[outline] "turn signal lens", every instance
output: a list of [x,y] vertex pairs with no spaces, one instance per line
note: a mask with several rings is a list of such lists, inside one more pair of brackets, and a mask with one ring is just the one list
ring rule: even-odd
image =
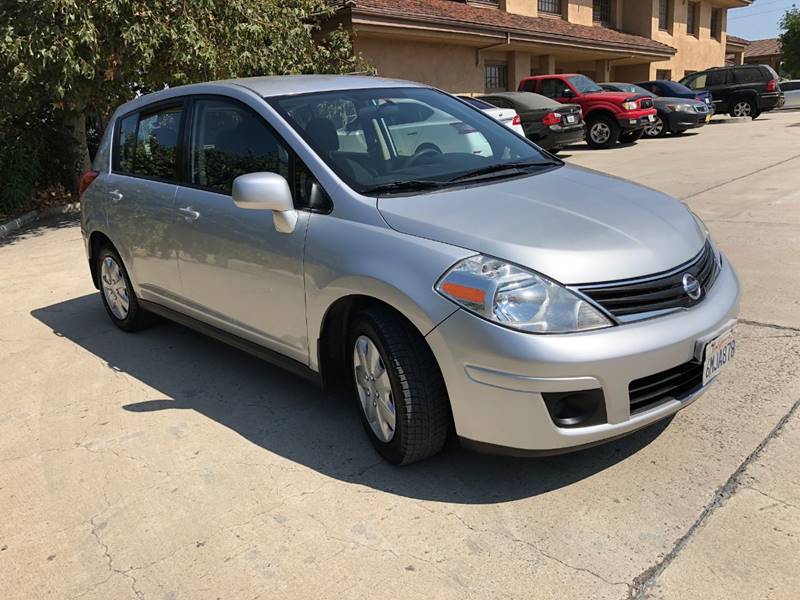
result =
[[82,196],[85,191],[89,186],[99,175],[99,171],[91,170],[86,170],[82,175],[79,182],[79,196]]
[[480,317],[511,328],[532,333],[565,333],[610,327],[613,323],[591,304],[559,284],[539,274],[488,256],[478,255],[463,260],[452,267],[437,284],[435,289],[445,297]]

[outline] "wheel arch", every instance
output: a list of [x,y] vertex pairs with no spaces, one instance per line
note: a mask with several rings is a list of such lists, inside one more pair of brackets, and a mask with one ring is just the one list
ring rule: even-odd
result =
[[108,236],[103,231],[95,230],[89,235],[89,261],[90,271],[93,283],[96,289],[100,289],[99,273],[97,271],[97,264],[96,257],[101,248],[107,245],[111,246],[114,250],[118,252],[116,247]]

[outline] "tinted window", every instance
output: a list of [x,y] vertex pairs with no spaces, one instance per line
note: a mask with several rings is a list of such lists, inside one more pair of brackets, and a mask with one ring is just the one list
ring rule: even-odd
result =
[[387,116],[386,121],[388,125],[400,125],[420,123],[428,119],[434,115],[434,111],[429,107],[417,102],[405,102],[397,105],[397,109]]
[[223,100],[200,99],[194,102],[190,164],[191,183],[227,194],[231,193],[233,180],[241,174],[266,171],[277,173],[289,179],[289,151],[260,117],[245,107]]
[[696,90],[705,89],[707,80],[707,74],[703,73],[702,74],[695,76],[690,79],[685,80],[684,83],[689,89]]
[[[431,88],[377,88],[335,91],[272,98],[268,100],[308,143],[322,160],[355,190],[366,193],[376,185],[422,180],[448,182],[458,175],[478,169],[511,162],[528,161],[545,166],[555,164],[550,159],[495,120],[471,108],[449,95],[432,89]],[[408,103],[420,103],[434,114],[427,120],[410,125],[395,125],[396,116],[404,111],[401,106]]]
[[735,78],[735,83],[754,83],[761,82],[764,78],[760,70],[756,67],[754,68],[742,68],[734,70]]
[[494,105],[486,101],[470,97],[464,96],[458,96],[463,100],[472,105],[482,110],[491,109],[495,107]]
[[563,97],[565,89],[567,89],[567,85],[560,79],[547,79],[541,81],[541,89],[540,94],[552,99],[555,98]]
[[531,92],[536,92],[536,80],[527,80],[523,82],[522,87],[522,91]]
[[667,82],[659,85],[664,91],[664,93],[660,95],[680,94],[686,94],[692,92],[689,88],[682,84],[677,82]]
[[513,108],[513,103],[507,99],[504,98],[492,97],[491,102],[493,106],[491,106],[492,108],[496,107],[503,108]]
[[707,86],[719,86],[726,85],[731,83],[731,71],[726,69],[711,71],[707,74]]
[[160,179],[176,180],[179,139],[183,110],[181,106],[161,109],[155,112],[132,115],[120,120],[114,162],[114,169],[124,173]]

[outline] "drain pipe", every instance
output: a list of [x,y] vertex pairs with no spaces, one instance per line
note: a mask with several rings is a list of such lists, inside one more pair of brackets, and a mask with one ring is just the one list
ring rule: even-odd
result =
[[476,48],[475,55],[475,65],[476,67],[480,65],[480,53],[484,51],[502,47],[507,46],[511,44],[511,33],[506,31],[506,41],[502,43],[494,44],[486,47]]

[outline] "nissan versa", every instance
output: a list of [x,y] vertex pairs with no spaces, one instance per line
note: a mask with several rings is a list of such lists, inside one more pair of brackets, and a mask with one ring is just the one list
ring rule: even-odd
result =
[[536,454],[574,449],[626,434],[669,416],[699,397],[735,353],[734,333],[740,290],[733,268],[711,240],[703,223],[682,203],[650,189],[564,163],[462,100],[423,85],[368,77],[298,76],[247,79],[179,87],[138,98],[116,110],[90,170],[82,178],[82,228],[92,276],[111,320],[125,332],[140,329],[154,313],[177,321],[329,385],[347,385],[357,401],[365,430],[378,452],[393,464],[411,463],[437,453],[451,432],[469,444],[492,451]]

